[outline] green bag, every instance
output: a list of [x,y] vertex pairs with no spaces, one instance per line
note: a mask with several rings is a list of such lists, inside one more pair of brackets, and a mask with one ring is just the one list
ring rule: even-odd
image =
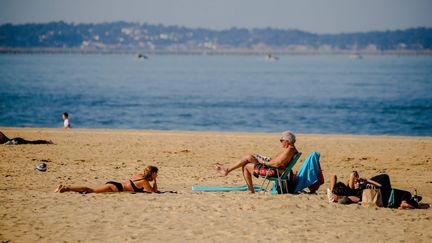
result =
[[390,194],[388,202],[388,206],[387,207],[391,208],[395,208],[395,194],[394,189],[392,189]]

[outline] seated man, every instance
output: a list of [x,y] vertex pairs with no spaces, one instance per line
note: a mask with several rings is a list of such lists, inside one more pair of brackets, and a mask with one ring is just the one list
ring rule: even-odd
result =
[[295,135],[290,131],[286,131],[282,133],[280,138],[280,142],[283,149],[274,159],[264,156],[258,154],[254,155],[247,155],[242,159],[237,162],[226,168],[221,166],[217,166],[217,171],[221,173],[224,176],[226,176],[235,169],[242,168],[243,174],[249,189],[251,193],[255,193],[253,186],[251,174],[258,178],[260,176],[277,177],[277,173],[274,169],[267,167],[269,166],[276,167],[279,171],[279,173],[283,173],[286,167],[293,157],[298,152],[294,145],[296,141]]

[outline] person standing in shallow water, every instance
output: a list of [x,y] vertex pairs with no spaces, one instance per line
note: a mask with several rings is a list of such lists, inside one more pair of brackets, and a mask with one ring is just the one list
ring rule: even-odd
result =
[[62,115],[63,121],[64,119],[64,128],[67,129],[71,128],[71,126],[69,122],[69,116],[67,112],[64,112]]
[[242,168],[243,174],[249,189],[251,193],[255,193],[253,186],[251,174],[257,178],[260,176],[277,177],[276,169],[279,170],[279,173],[283,173],[289,163],[295,154],[299,153],[298,152],[294,145],[296,141],[296,136],[290,131],[286,131],[281,134],[280,141],[283,151],[276,155],[274,159],[264,156],[258,154],[254,155],[248,155],[236,162],[231,165],[232,166],[225,167],[218,165],[216,168],[217,171],[224,176],[226,176],[235,169]]

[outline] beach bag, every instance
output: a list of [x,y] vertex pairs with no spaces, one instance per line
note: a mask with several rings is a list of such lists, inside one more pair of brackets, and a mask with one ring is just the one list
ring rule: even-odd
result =
[[382,197],[381,192],[381,190],[372,185],[367,185],[362,194],[362,206],[367,207],[383,207]]

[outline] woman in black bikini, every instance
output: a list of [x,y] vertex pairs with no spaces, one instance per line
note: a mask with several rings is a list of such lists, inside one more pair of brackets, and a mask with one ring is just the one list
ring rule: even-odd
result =
[[[82,186],[67,186],[59,185],[55,191],[61,193],[69,191],[84,193],[94,193],[117,192],[128,191],[139,192],[158,193],[156,178],[158,174],[158,168],[154,166],[147,166],[142,174],[137,174],[133,175],[129,181],[119,182],[109,181],[104,185],[99,187],[93,188],[86,187]],[[153,181],[153,185],[149,185],[151,181]]]

